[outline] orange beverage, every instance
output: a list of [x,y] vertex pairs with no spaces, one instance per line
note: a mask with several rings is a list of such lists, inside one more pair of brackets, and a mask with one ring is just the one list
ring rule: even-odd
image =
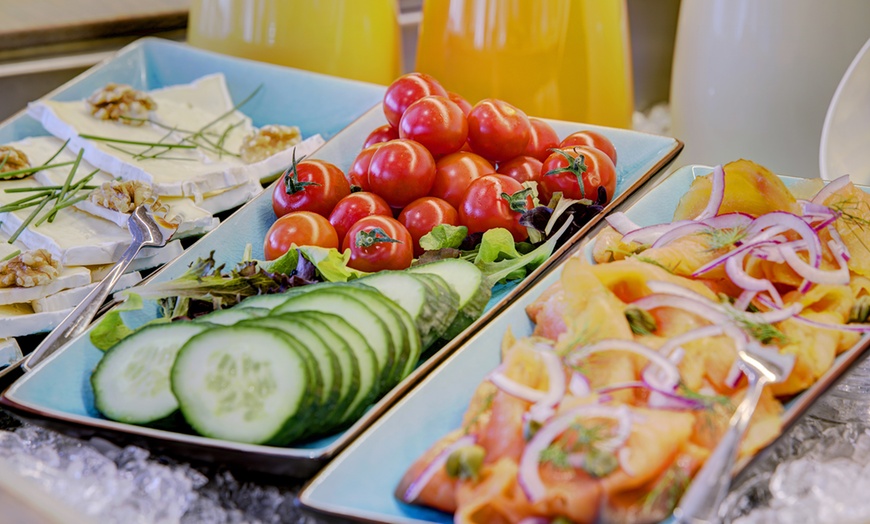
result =
[[530,115],[627,128],[632,126],[633,94],[626,0],[426,0],[424,4],[416,57],[416,69],[434,76],[449,90],[459,93],[473,104],[482,98],[495,97],[508,101]]
[[398,24],[398,8],[396,0],[192,0],[188,31],[188,41],[191,45],[231,55],[375,83],[388,84],[401,74],[401,36]]

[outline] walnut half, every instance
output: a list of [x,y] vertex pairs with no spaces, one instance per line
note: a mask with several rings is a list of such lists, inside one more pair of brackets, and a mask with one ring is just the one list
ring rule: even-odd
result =
[[59,262],[53,259],[52,254],[43,248],[31,251],[25,251],[7,261],[0,263],[0,287],[23,287],[27,288],[47,284],[60,274],[61,266]]
[[95,90],[86,101],[93,116],[102,120],[116,120],[128,125],[142,125],[148,117],[148,113],[157,107],[156,102],[146,94],[126,84],[107,83],[105,87]]
[[[0,170],[0,174],[23,169],[31,167],[28,157],[23,151],[8,145],[2,145],[0,148],[0,163],[3,163],[3,166]],[[1,177],[6,179],[25,178],[31,174],[20,174],[7,177]]]
[[132,180],[125,181],[111,180],[113,181],[103,183],[100,187],[91,192],[88,198],[93,203],[108,209],[118,211],[122,213],[130,213],[138,206],[149,200],[153,200],[153,187],[146,183],[140,181]]
[[301,142],[301,133],[299,127],[273,124],[265,126],[245,137],[240,150],[240,156],[245,163],[254,163],[265,159],[279,152],[287,149]]

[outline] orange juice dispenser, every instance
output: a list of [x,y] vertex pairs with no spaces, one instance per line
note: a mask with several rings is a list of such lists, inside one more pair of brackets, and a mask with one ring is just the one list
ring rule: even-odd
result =
[[632,127],[633,93],[626,0],[424,0],[416,60],[416,69],[436,77],[446,88],[467,98],[472,104],[483,98],[497,97],[523,109],[529,115],[626,128]]
[[396,0],[192,0],[191,5],[187,40],[191,45],[231,55],[374,83],[387,84],[401,74],[401,37],[398,21],[398,6]]

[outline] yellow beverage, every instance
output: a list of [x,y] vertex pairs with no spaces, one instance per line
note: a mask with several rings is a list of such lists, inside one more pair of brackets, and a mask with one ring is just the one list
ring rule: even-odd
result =
[[192,0],[188,31],[188,42],[195,46],[231,55],[375,83],[388,84],[401,74],[401,41],[396,0]]
[[473,104],[482,98],[495,97],[510,102],[530,115],[627,128],[632,127],[633,95],[629,40],[625,0],[425,0],[416,56],[416,69],[434,76],[448,89],[464,96]]

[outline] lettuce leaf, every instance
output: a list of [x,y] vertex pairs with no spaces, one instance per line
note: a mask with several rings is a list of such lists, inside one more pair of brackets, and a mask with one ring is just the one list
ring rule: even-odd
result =
[[447,248],[459,248],[465,238],[468,234],[468,229],[464,226],[455,226],[448,224],[440,224],[434,228],[420,239],[420,246],[427,251],[435,251]]

